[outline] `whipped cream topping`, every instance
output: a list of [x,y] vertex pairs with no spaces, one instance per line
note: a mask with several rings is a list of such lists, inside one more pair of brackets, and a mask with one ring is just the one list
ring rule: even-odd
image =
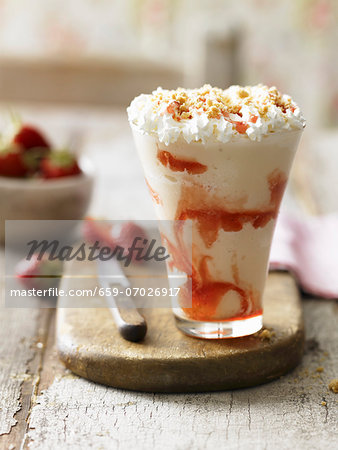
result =
[[159,141],[167,145],[175,142],[182,137],[187,142],[206,142],[212,140],[227,142],[237,135],[259,141],[267,134],[278,131],[296,129],[302,129],[306,123],[298,106],[288,95],[282,94],[274,87],[269,88],[260,84],[255,86],[231,86],[227,89],[223,90],[206,85],[199,89],[189,89],[165,90],[160,87],[148,95],[142,94],[135,98],[127,109],[130,124],[143,134],[147,134],[157,137]]

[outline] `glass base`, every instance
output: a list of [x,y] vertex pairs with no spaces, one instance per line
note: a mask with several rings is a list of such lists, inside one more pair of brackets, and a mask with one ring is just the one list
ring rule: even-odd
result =
[[219,339],[241,337],[253,334],[260,330],[263,325],[263,318],[262,314],[256,316],[232,321],[208,322],[192,320],[188,318],[182,317],[182,312],[179,308],[175,308],[174,313],[176,321],[176,327],[184,333],[190,336],[206,339]]

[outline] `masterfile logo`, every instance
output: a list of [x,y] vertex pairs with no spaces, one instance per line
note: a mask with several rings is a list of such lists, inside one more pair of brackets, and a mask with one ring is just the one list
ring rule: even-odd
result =
[[182,287],[189,293],[192,275],[178,271],[175,259],[181,250],[185,252],[186,260],[192,260],[192,239],[188,221],[183,222],[186,228],[184,250],[176,247],[174,231],[178,221],[109,221],[88,219],[81,221],[6,221],[5,262],[5,303],[7,307],[32,307],[36,308],[55,307],[58,299],[58,306],[75,308],[106,307],[105,299],[111,296],[127,295],[133,297],[133,301],[141,308],[173,307]]

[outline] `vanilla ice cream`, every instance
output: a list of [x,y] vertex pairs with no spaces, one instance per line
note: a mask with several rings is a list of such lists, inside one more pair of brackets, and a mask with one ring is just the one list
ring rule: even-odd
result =
[[[192,225],[192,253],[187,251],[183,227],[175,226],[170,236],[164,236],[173,259],[173,267],[188,274],[191,287],[189,291],[181,289],[181,308],[175,311],[180,323],[190,323],[189,327],[179,326],[184,331],[202,337],[220,337],[244,335],[257,331],[262,325],[262,297],[267,273],[269,253],[277,215],[294,156],[305,122],[298,107],[289,96],[282,95],[275,89],[260,85],[251,87],[232,86],[225,91],[206,85],[200,89],[167,91],[159,88],[150,95],[141,95],[133,100],[127,112],[146,178],[159,218],[164,220],[189,221]],[[192,307],[185,307],[186,296],[191,296]],[[204,335],[200,323],[207,324]]]

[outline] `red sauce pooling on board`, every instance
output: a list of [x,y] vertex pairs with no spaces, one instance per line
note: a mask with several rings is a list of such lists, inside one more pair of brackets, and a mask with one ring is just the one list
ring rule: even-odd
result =
[[163,166],[164,166],[175,172],[182,172],[186,171],[190,174],[199,174],[203,173],[207,171],[207,166],[196,161],[192,161],[180,159],[172,155],[170,152],[158,149],[157,158]]

